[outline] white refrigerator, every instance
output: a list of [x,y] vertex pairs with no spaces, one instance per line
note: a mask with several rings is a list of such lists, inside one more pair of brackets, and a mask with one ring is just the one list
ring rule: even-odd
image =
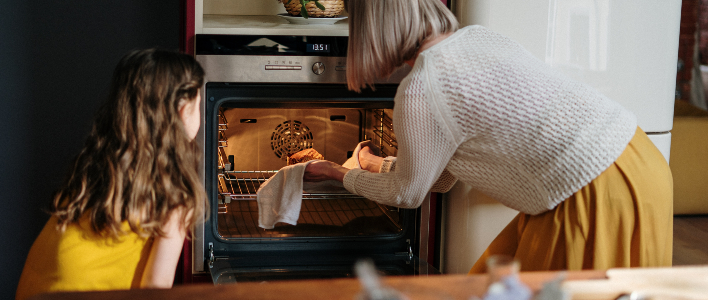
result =
[[[457,0],[452,3],[453,9],[462,26],[478,24],[516,40],[538,58],[573,78],[587,83],[636,114],[638,118],[638,124],[649,136],[668,161],[672,126],[681,6],[681,0],[651,0],[637,1],[615,0]],[[489,244],[517,213],[459,182],[445,197],[443,211],[442,271],[447,274],[467,273]]]

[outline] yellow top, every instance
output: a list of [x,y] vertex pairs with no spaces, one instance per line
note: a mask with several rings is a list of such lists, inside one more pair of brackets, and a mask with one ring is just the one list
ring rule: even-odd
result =
[[19,283],[16,294],[16,299],[25,299],[37,294],[49,292],[129,289],[133,287],[139,287],[140,282],[150,250],[152,239],[144,239],[131,231],[127,222],[122,223],[122,228],[127,234],[117,238],[108,238],[102,237],[92,231],[89,222],[89,218],[85,216],[76,224],[69,225],[63,234],[56,229],[57,218],[51,217],[30,249]]

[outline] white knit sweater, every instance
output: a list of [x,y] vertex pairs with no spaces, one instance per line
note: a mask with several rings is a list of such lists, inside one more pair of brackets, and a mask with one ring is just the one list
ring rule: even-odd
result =
[[533,56],[516,42],[480,26],[469,26],[461,29],[441,42],[420,53],[411,72],[401,83],[395,98],[393,117],[399,149],[397,158],[387,158],[381,168],[382,173],[373,173],[358,169],[351,170],[343,177],[346,190],[380,203],[400,207],[417,208],[430,190],[444,192],[450,189],[457,179],[510,207],[529,214],[537,214],[551,209],[594,179],[618,158],[632,138],[637,127],[636,118],[632,113],[588,86],[564,76]]

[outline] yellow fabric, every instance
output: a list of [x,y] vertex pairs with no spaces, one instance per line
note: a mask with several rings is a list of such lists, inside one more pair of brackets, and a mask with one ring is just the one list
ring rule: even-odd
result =
[[45,226],[31,248],[26,261],[19,283],[16,294],[16,299],[24,299],[37,294],[48,292],[128,289],[139,286],[140,281],[150,249],[151,239],[140,238],[136,233],[132,232],[126,221],[122,225],[124,231],[129,233],[117,239],[101,237],[91,231],[88,217],[82,218],[78,224],[72,224],[62,233],[55,229],[58,220],[52,216]]
[[674,109],[675,114],[671,136],[670,166],[675,180],[674,191],[674,214],[708,214],[708,157],[708,112],[681,100],[677,100]]
[[670,166],[675,179],[674,196],[675,200],[674,211],[675,215],[688,214],[708,214],[708,118],[688,117],[678,117],[674,119],[671,139]]
[[673,182],[671,172],[665,159],[641,129],[637,129],[634,137],[621,155],[608,169],[586,186],[550,211],[536,215],[520,214],[504,229],[470,270],[470,274],[486,272],[485,260],[492,254],[505,254],[519,259],[522,271],[602,269],[621,267],[648,267],[671,266],[672,260],[673,218]]

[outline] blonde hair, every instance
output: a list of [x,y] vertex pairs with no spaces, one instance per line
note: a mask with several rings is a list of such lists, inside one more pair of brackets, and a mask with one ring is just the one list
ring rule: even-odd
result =
[[433,39],[440,35],[456,31],[459,26],[455,17],[449,9],[439,0],[347,0],[345,4],[349,17],[349,39],[347,59],[347,77],[349,89],[358,92],[367,86],[373,87],[374,80],[388,76],[398,67],[415,56],[419,48],[426,40]]
[[121,228],[122,222],[127,221],[132,231],[144,236],[164,235],[162,229],[173,211],[179,211],[184,228],[189,230],[204,213],[206,195],[197,170],[200,154],[197,144],[188,137],[179,114],[180,107],[189,101],[195,101],[203,82],[204,72],[200,65],[189,55],[163,50],[149,49],[132,52],[123,57],[115,68],[107,100],[98,111],[94,121],[92,130],[83,148],[74,161],[71,171],[64,184],[55,194],[50,211],[58,220],[57,227],[63,231],[69,224],[76,223],[85,215],[89,217],[92,231],[108,237],[116,237],[124,233]]

